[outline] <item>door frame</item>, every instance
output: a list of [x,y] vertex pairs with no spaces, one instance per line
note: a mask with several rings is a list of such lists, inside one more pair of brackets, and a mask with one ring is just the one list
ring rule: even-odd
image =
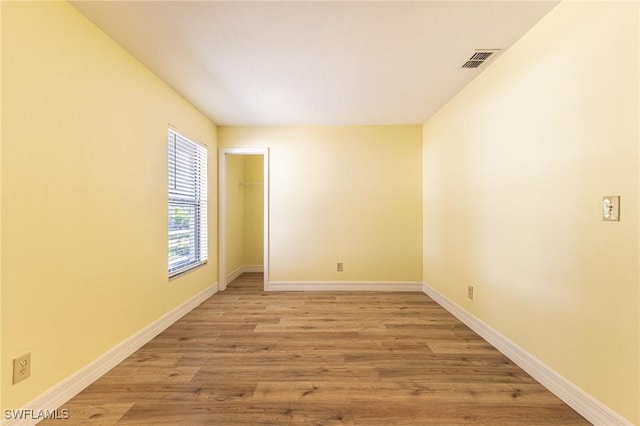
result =
[[263,265],[264,277],[263,290],[267,290],[268,286],[269,268],[269,148],[258,147],[254,148],[219,148],[219,161],[218,174],[219,190],[218,217],[218,285],[220,291],[224,291],[227,287],[226,276],[226,211],[227,204],[226,193],[227,175],[226,177],[227,165],[227,155],[263,155],[263,196],[264,208]]

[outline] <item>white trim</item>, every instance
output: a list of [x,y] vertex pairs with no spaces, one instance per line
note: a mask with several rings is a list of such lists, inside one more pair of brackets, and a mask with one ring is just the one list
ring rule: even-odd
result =
[[244,273],[253,273],[264,272],[264,269],[262,265],[244,265],[241,266],[231,273],[227,275],[226,280],[227,283],[230,283]]
[[233,281],[241,275],[244,271],[243,272],[243,267],[241,266],[226,276],[226,283],[229,283]]
[[423,292],[469,327],[525,371],[577,412],[595,425],[611,426],[616,425],[632,425],[630,422],[591,396],[540,360],[482,321],[424,282]]
[[268,283],[266,290],[271,291],[388,291],[411,292],[420,292],[422,289],[422,283],[409,281],[272,281]]
[[[31,410],[35,413],[54,410],[60,407],[110,370],[143,346],[182,317],[212,296],[218,291],[218,284],[215,283],[186,301],[114,347],[75,373],[69,376],[24,406],[21,410]],[[2,426],[15,425],[34,425],[43,419],[3,419]]]
[[263,258],[264,287],[266,291],[268,285],[269,269],[269,148],[255,147],[257,148],[220,148],[218,159],[219,182],[218,195],[218,269],[219,275],[218,279],[219,287],[221,291],[225,290],[228,282],[226,268],[226,163],[226,158],[227,154],[241,155],[263,155],[263,179],[264,219],[264,238]]

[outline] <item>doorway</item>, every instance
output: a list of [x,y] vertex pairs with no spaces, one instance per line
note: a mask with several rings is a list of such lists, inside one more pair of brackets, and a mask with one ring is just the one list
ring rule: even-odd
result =
[[[260,266],[264,275],[263,290],[267,290],[269,271],[269,242],[268,235],[269,191],[268,148],[221,148],[219,154],[219,260],[218,265],[219,275],[218,280],[220,292],[225,290],[228,283],[243,272],[258,272]],[[255,234],[256,230],[262,231],[262,238]],[[250,218],[261,213],[261,218]],[[262,259],[262,266],[255,263]],[[263,249],[256,246],[259,241]],[[244,233],[246,227],[247,233],[246,239]],[[262,206],[256,206],[259,201]],[[262,222],[256,224],[256,219]]]

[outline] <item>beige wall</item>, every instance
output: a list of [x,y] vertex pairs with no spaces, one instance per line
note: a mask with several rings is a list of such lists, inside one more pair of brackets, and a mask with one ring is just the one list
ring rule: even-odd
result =
[[[218,138],[221,147],[270,147],[270,281],[420,281],[422,228],[421,215],[421,126],[352,126],[348,127],[219,127]],[[335,272],[338,261],[344,262],[344,273]]]
[[[640,423],[639,403],[639,226],[639,111],[638,2],[563,2],[424,126],[424,281],[481,319],[602,402],[636,424]],[[601,222],[601,196],[621,195],[621,222]],[[475,300],[465,298],[469,284],[475,285]]]
[[[217,220],[216,130],[214,125],[70,6],[61,2],[2,2],[2,161],[1,165],[2,229],[2,408],[19,408],[217,280],[216,224]],[[167,276],[167,131],[169,123],[209,148],[209,265],[169,282]],[[32,352],[32,377],[16,385],[11,384],[12,359],[26,352]]]

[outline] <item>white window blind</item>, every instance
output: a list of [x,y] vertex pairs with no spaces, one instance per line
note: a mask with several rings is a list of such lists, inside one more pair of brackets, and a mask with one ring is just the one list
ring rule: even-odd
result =
[[169,210],[168,245],[169,250],[168,267],[169,277],[174,276],[205,263],[207,259],[207,152],[206,147],[192,141],[169,128],[168,159],[169,180],[168,178]]

